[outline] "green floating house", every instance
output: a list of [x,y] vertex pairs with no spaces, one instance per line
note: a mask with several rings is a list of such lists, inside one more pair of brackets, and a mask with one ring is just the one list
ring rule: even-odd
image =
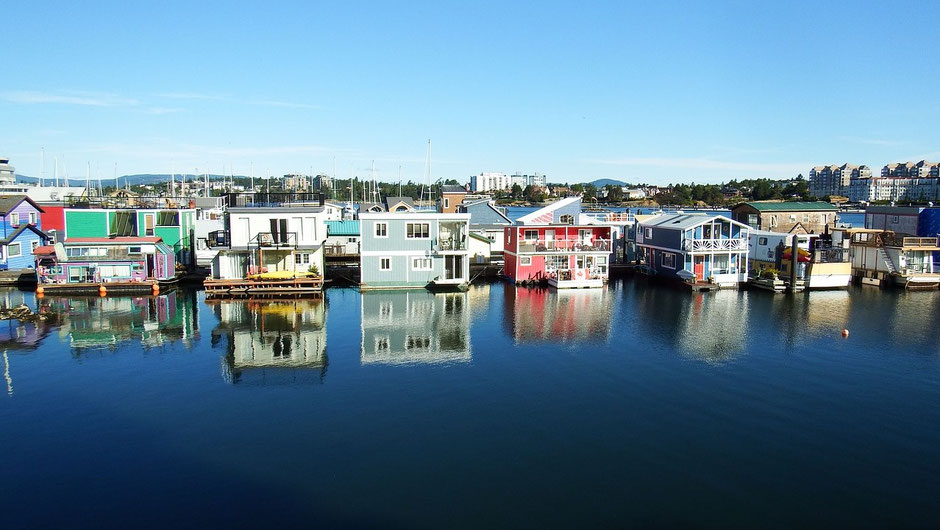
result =
[[67,208],[64,212],[64,224],[65,240],[73,238],[132,237],[160,237],[165,244],[174,250],[177,262],[187,266],[194,264],[194,229],[196,214],[194,209],[179,209],[175,208],[155,209]]

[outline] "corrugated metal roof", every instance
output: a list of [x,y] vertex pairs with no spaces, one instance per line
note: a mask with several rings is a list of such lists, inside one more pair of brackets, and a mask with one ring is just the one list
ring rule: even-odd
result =
[[325,222],[329,236],[360,236],[360,222],[357,220],[329,220]]
[[756,201],[743,203],[760,211],[836,211],[837,207],[829,203],[820,201],[810,202],[791,201],[787,202],[770,201],[766,202],[762,201]]
[[644,220],[638,220],[639,226],[650,227],[658,227],[679,230],[684,230],[701,225],[716,219],[720,219],[743,227],[747,226],[724,216],[715,216],[704,213],[677,213],[675,214],[663,214]]

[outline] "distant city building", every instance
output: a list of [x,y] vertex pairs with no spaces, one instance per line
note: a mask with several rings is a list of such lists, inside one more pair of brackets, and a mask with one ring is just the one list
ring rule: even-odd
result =
[[871,169],[865,165],[852,165],[847,163],[840,165],[830,165],[813,167],[809,172],[809,179],[808,188],[811,195],[822,197],[836,195],[840,196],[847,195],[849,190],[852,179],[871,178]]
[[852,179],[849,186],[847,196],[854,202],[896,201],[928,202],[940,199],[940,164],[923,160],[917,162],[903,162],[886,164],[882,169],[880,177],[861,177]]
[[486,192],[504,190],[510,189],[512,184],[511,177],[503,173],[489,172],[484,172],[479,175],[471,176],[470,181],[471,191],[476,192]]
[[510,177],[511,185],[518,185],[524,189],[528,186],[545,187],[546,185],[546,176],[538,173],[535,173],[531,175],[519,174],[515,174]]
[[313,178],[313,187],[317,190],[322,192],[328,189],[332,189],[333,185],[333,179],[326,175],[320,174]]

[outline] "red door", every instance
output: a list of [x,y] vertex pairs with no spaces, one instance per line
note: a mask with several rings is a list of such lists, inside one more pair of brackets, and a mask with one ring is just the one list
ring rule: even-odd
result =
[[704,281],[704,256],[694,256],[694,271],[696,278],[700,281]]

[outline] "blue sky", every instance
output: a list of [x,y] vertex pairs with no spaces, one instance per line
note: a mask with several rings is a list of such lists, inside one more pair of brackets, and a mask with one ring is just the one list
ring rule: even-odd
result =
[[367,176],[373,159],[380,179],[396,181],[400,164],[405,179],[422,180],[427,140],[432,139],[432,177],[466,179],[480,171],[542,172],[554,181],[584,181],[602,177],[651,182],[713,182],[742,177],[791,177],[821,163],[865,163],[877,169],[890,161],[940,157],[940,39],[927,21],[937,20],[940,3],[735,2],[491,3],[207,3],[62,2],[16,2],[4,7],[4,33],[0,56],[5,73],[0,93],[0,156],[9,156],[20,174],[38,175],[40,148],[45,148],[47,176],[55,155],[73,177],[84,176],[87,163],[104,177],[117,173],[221,171],[257,175],[332,171],[335,156],[337,177]]

